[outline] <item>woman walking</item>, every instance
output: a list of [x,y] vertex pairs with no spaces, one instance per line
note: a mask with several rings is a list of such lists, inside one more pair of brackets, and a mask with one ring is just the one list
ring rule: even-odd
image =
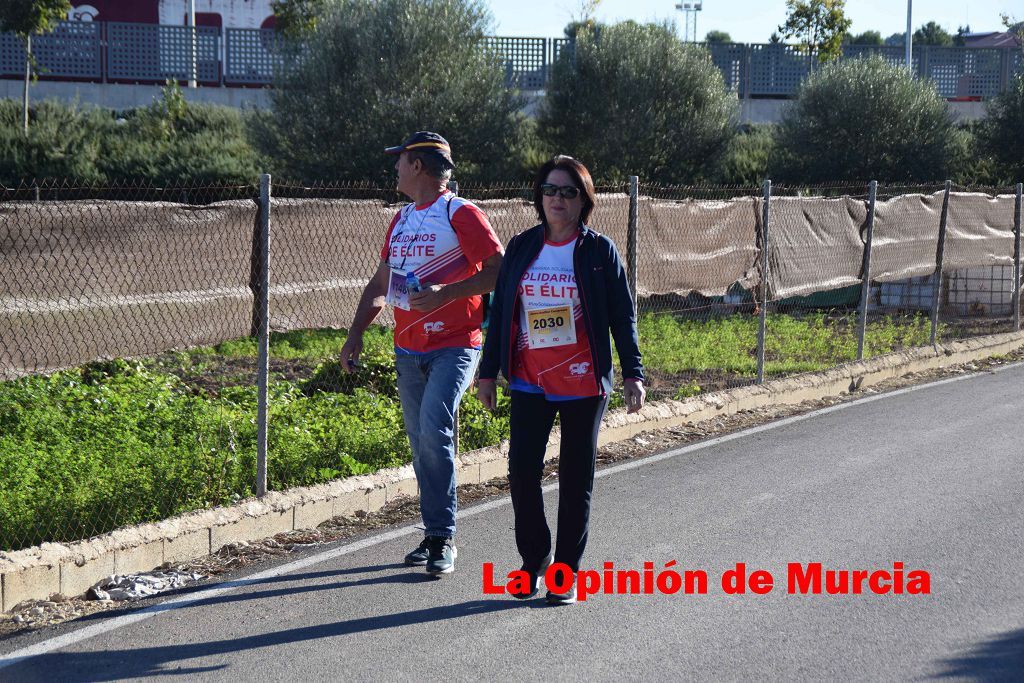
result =
[[[597,198],[589,171],[578,160],[560,154],[542,166],[533,183],[533,202],[542,223],[513,237],[506,249],[494,293],[489,329],[480,366],[478,398],[491,411],[497,404],[496,379],[499,368],[509,382],[511,393],[509,479],[515,518],[515,535],[524,570],[530,574],[529,589],[515,594],[519,599],[535,596],[551,558],[551,534],[545,519],[541,483],[546,445],[556,414],[561,420],[557,538],[553,560],[577,572],[587,541],[599,427],[613,386],[610,330],[624,376],[624,398],[629,412],[639,411],[644,402],[643,371],[637,340],[635,312],[621,260],[613,242],[587,226]],[[570,604],[576,601],[575,581],[566,593],[547,592],[548,603]]]

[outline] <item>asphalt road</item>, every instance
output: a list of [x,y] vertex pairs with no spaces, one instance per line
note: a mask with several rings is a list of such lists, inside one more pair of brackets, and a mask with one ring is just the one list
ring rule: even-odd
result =
[[[1022,680],[1024,676],[1024,599],[1020,575],[1024,553],[1024,366],[834,408],[605,471],[596,484],[590,544],[584,561],[599,569],[606,561],[621,569],[642,569],[645,562],[707,571],[707,594],[597,595],[570,607],[546,607],[541,599],[524,602],[483,593],[482,563],[493,562],[499,577],[518,566],[512,538],[512,512],[506,498],[469,509],[459,522],[457,575],[436,581],[398,563],[420,533],[407,528],[314,552],[211,593],[196,592],[119,617],[100,617],[0,643],[0,680],[115,680],[154,677],[199,680],[479,680],[638,680],[662,677],[709,680]],[[787,592],[787,564],[818,562],[831,569],[892,570],[895,561],[931,576],[930,595],[802,595]],[[718,579],[738,562],[772,573],[776,586],[768,594],[725,595]],[[555,510],[556,492],[547,494],[549,517]]]

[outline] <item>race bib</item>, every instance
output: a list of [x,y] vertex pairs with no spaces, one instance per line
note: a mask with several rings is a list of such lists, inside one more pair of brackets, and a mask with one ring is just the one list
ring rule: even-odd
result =
[[409,294],[407,288],[406,271],[395,268],[390,268],[390,275],[389,286],[386,298],[386,303],[400,309],[408,311],[412,309],[409,304]]
[[527,317],[528,346],[532,349],[554,347],[574,344],[576,340],[575,320],[573,314],[573,307],[570,302],[559,306],[531,309],[526,311]]

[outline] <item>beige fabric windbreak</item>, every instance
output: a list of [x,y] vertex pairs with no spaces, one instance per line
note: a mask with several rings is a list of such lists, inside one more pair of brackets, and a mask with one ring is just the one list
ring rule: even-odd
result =
[[778,197],[771,200],[768,236],[769,288],[772,298],[779,299],[835,289],[861,283],[863,247],[862,232],[868,214],[865,202],[847,197],[834,199],[826,198]]
[[[258,257],[255,201],[241,200],[196,206],[164,202],[86,201],[0,203],[0,380],[74,366],[96,359],[152,355],[178,348],[212,344],[253,334]],[[271,212],[270,271],[271,329],[278,330],[348,326],[364,286],[376,269],[387,228],[398,206],[375,200],[273,199]],[[749,289],[759,285],[759,244],[762,199],[749,196],[726,200],[671,200],[639,197],[638,292],[641,297],[664,294],[722,296],[734,283]],[[770,293],[774,300],[860,284],[867,210],[863,199],[807,197],[773,197],[769,235]],[[943,193],[907,195],[876,203],[871,279],[881,284],[934,273]],[[952,192],[950,197],[944,270],[1012,264],[1014,197]],[[601,193],[589,225],[612,239],[626,262],[629,198],[623,191]],[[538,222],[534,207],[526,198],[476,201],[488,216],[502,243]],[[393,322],[386,308],[379,322]]]
[[72,366],[96,359],[154,354],[176,347],[209,344],[250,334],[253,322],[253,296],[249,283],[256,204],[251,201],[234,201],[204,206],[187,206],[164,202],[70,201],[66,202],[9,202],[0,206],[0,380]]

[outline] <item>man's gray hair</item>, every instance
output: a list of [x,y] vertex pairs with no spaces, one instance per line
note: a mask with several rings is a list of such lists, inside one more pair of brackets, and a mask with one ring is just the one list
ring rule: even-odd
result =
[[428,152],[416,151],[410,150],[408,153],[410,157],[410,163],[416,160],[419,160],[427,174],[443,182],[447,182],[451,178],[453,169],[446,161],[435,154]]

